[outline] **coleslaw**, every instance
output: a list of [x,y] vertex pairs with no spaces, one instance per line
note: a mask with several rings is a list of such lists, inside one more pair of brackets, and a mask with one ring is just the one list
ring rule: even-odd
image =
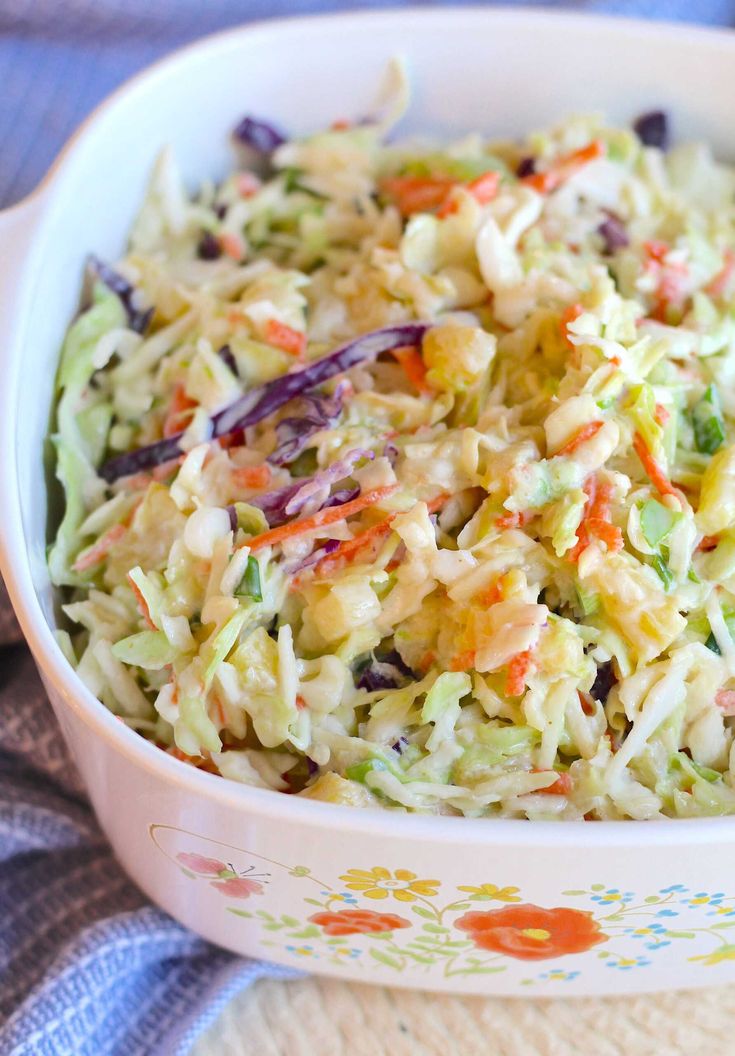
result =
[[387,140],[406,95],[395,70],[393,90],[373,117],[296,139],[253,117],[235,129],[239,164],[222,180],[188,192],[168,150],[160,156],[124,257],[114,265],[90,258],[87,300],[67,334],[60,360],[53,442],[66,505],[48,556],[68,624],[57,639],[84,683],[119,719],[183,762],[247,784],[334,802],[414,812],[541,819],[639,819],[726,814],[735,811],[735,386],[735,173],[701,145],[669,145],[666,115],[648,113],[631,128],[611,128],[597,116],[573,117],[522,142]]

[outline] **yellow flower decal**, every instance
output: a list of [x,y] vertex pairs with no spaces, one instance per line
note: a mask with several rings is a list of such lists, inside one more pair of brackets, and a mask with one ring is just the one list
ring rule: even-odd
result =
[[700,955],[688,958],[691,961],[700,961],[706,966],[712,966],[728,960],[735,960],[735,945],[729,944],[722,946],[708,954]]
[[518,896],[519,888],[512,886],[500,888],[495,885],[486,883],[479,886],[459,886],[458,890],[465,892],[471,895],[472,900],[495,900],[508,903],[520,902],[523,900]]
[[407,870],[399,869],[392,873],[383,867],[374,867],[369,870],[350,869],[347,874],[340,877],[348,889],[359,892],[370,899],[383,899],[391,895],[399,901],[414,902],[417,896],[432,897],[436,896],[440,881],[436,880],[419,880],[416,874]]

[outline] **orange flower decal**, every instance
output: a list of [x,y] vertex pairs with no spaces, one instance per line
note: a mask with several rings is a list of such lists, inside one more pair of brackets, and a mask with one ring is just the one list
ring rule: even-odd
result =
[[395,914],[389,913],[381,913],[369,910],[348,909],[339,911],[328,911],[317,913],[311,916],[309,920],[323,928],[325,933],[332,936],[338,936],[387,932],[400,928],[410,927],[410,922]]
[[469,934],[477,947],[523,960],[538,960],[583,952],[608,939],[590,913],[574,909],[561,907],[546,909],[529,904],[520,904],[489,911],[469,911],[456,921],[456,926]]

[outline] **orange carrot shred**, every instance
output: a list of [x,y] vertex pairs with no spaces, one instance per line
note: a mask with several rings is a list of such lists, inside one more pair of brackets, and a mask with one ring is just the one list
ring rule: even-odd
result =
[[571,342],[568,328],[569,324],[576,320],[584,311],[583,305],[577,303],[568,306],[563,312],[560,321],[560,326],[561,332],[566,344],[570,349],[574,350],[575,346]]
[[599,140],[594,140],[590,144],[563,157],[558,159],[544,172],[533,173],[523,178],[522,182],[533,189],[542,194],[548,194],[555,190],[589,162],[602,156],[605,152],[604,144]]
[[259,465],[238,467],[233,468],[231,472],[233,483],[237,486],[250,489],[261,488],[267,486],[271,478],[271,472],[270,468],[265,462]]
[[713,297],[720,297],[725,293],[735,272],[735,253],[729,248],[723,252],[724,263],[722,269],[718,272],[705,288],[705,292]]
[[721,689],[716,693],[715,700],[715,704],[725,716],[731,716],[735,715],[735,690],[729,690]]
[[126,578],[131,589],[135,597],[138,608],[144,621],[150,630],[154,630],[158,629],[152,619],[150,611],[146,600],[144,596],[137,585],[128,574]]
[[[573,785],[572,779],[568,772],[561,772],[552,784],[543,788],[535,790],[535,793],[557,795],[567,795],[571,792]],[[556,771],[536,770],[532,770],[531,773],[541,773],[554,772]]]
[[399,485],[395,484],[374,489],[342,505],[323,509],[310,516],[294,522],[271,529],[243,543],[253,552],[264,547],[278,545],[288,539],[302,535],[345,519],[388,497],[398,489]]
[[583,444],[594,437],[602,427],[604,423],[601,421],[594,421],[581,427],[574,436],[563,445],[559,450],[555,452],[555,456],[568,455],[573,453]]
[[666,476],[662,469],[651,454],[641,434],[636,432],[633,439],[633,446],[652,484],[662,496],[667,494],[676,495],[676,490]]
[[670,418],[670,413],[666,407],[660,403],[655,404],[655,412],[654,416],[657,424],[663,427],[668,421]]
[[526,684],[526,679],[532,664],[531,655],[531,651],[527,650],[511,658],[507,666],[507,672],[505,690],[505,695],[509,697],[519,696],[524,692]]
[[[496,197],[500,184],[500,173],[491,171],[481,175],[464,185],[465,189],[471,194],[480,205],[486,205]],[[459,208],[459,199],[449,191],[436,215],[440,218],[444,218],[457,212]]]
[[77,558],[72,567],[73,571],[84,572],[102,562],[112,547],[126,532],[125,526],[121,524],[116,524],[111,527],[91,546],[82,552]]
[[476,653],[475,650],[466,650],[453,657],[449,665],[450,671],[465,671],[469,670],[474,666]]
[[455,180],[445,177],[394,176],[384,179],[381,184],[381,190],[388,195],[393,198],[403,216],[407,216],[413,213],[435,209],[442,205],[447,195],[454,185]]
[[306,349],[306,338],[304,334],[285,324],[274,319],[269,319],[266,328],[266,341],[270,344],[293,356],[298,359],[303,359]]
[[410,346],[392,349],[391,353],[398,363],[409,381],[420,394],[429,394],[433,391],[426,381],[426,368],[420,353],[417,348]]
[[163,427],[163,438],[168,438],[176,434],[184,429],[193,410],[197,406],[196,402],[187,396],[183,385],[177,384],[174,389],[171,401]]

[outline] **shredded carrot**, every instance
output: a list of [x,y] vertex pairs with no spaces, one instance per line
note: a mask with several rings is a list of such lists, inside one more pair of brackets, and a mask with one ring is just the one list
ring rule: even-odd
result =
[[434,662],[436,658],[436,654],[434,650],[428,650],[421,658],[419,661],[419,670],[423,672],[428,671],[431,666]]
[[138,608],[144,621],[150,630],[154,630],[158,629],[152,619],[148,605],[144,596],[137,585],[128,574],[126,578],[129,585],[135,597]]
[[578,697],[583,712],[587,717],[594,715],[596,710],[591,695],[578,690]]
[[395,514],[387,519],[367,528],[352,539],[341,543],[339,547],[331,553],[324,556],[313,568],[313,573],[316,578],[321,578],[330,574],[338,568],[355,558],[359,552],[381,540],[390,534],[391,526]]
[[271,478],[271,470],[267,463],[263,463],[259,465],[238,467],[232,469],[231,474],[233,482],[236,486],[250,489],[261,488],[267,486]]
[[716,705],[725,716],[731,716],[735,715],[735,690],[723,690],[717,692],[715,698]]
[[477,601],[480,606],[484,608],[488,608],[503,599],[503,592],[499,581],[477,595]]
[[502,530],[523,527],[533,518],[533,514],[528,510],[523,512],[510,512],[500,516],[495,521],[495,526]]
[[381,191],[393,198],[403,216],[435,209],[441,206],[454,185],[455,181],[447,177],[394,176],[384,179],[381,184]]
[[652,260],[662,264],[664,258],[670,249],[669,244],[661,240],[648,240],[643,243],[643,247],[647,256]]
[[168,438],[182,431],[190,418],[193,410],[197,405],[196,401],[188,397],[182,384],[177,384],[174,389],[168,411],[163,427],[163,438]]
[[641,434],[636,432],[633,439],[633,446],[652,484],[662,496],[667,494],[676,495],[676,490],[666,476],[662,469],[651,454]]
[[[500,184],[500,176],[498,172],[490,171],[468,182],[464,187],[475,199],[481,205],[487,204],[496,197]],[[450,190],[443,203],[439,208],[436,215],[440,218],[444,218],[457,212],[459,208],[459,200]]]
[[107,556],[114,543],[124,535],[126,530],[125,526],[121,524],[116,524],[111,527],[91,546],[80,553],[72,567],[73,571],[84,572],[98,564]]
[[719,543],[719,536],[704,536],[696,547],[696,550],[702,552],[708,552],[716,548]]
[[505,690],[505,695],[509,697],[519,696],[524,692],[526,684],[526,679],[532,664],[531,653],[529,649],[511,658],[507,666],[507,672]]
[[591,161],[601,157],[605,152],[604,144],[599,140],[594,140],[586,146],[567,155],[557,160],[544,172],[532,173],[522,179],[523,183],[542,194],[549,194]]
[[332,122],[331,127],[331,131],[345,131],[351,128],[351,122],[347,119],[337,119]]
[[297,694],[295,700],[296,708],[301,711],[307,708],[307,704],[306,701],[301,694]]
[[306,351],[306,339],[305,335],[289,326],[274,319],[269,319],[266,328],[266,341],[270,344],[293,356],[298,359],[303,359]]
[[617,526],[612,524],[607,520],[592,517],[587,520],[586,524],[587,532],[605,543],[609,552],[617,552],[623,548],[624,543],[621,529]]
[[274,528],[245,542],[251,552],[267,546],[275,546],[290,538],[294,538],[345,519],[388,497],[398,489],[399,485],[395,484],[374,489],[340,506],[328,507],[319,511],[307,518]]
[[570,349],[575,350],[575,346],[571,342],[568,328],[569,324],[576,320],[584,311],[583,305],[576,303],[568,306],[563,312],[560,321],[560,326],[561,332],[566,344]]
[[257,176],[250,172],[243,172],[238,175],[236,184],[238,194],[243,198],[247,198],[251,197],[259,191],[262,185],[261,181]]
[[426,368],[420,353],[416,347],[407,346],[393,349],[391,353],[401,367],[408,380],[420,394],[429,394],[433,391],[426,381]]
[[573,453],[583,444],[594,437],[602,427],[604,423],[601,421],[594,421],[581,427],[573,437],[562,446],[559,450],[555,452],[555,456],[565,456]]
[[735,272],[735,253],[729,248],[723,252],[724,263],[722,269],[718,272],[705,288],[705,292],[713,297],[720,297],[725,293]]
[[220,725],[220,727],[224,727],[226,724],[226,718],[223,706],[221,701],[219,697],[215,697],[214,704],[217,715]]
[[476,654],[474,650],[466,650],[453,657],[449,665],[450,671],[465,671],[469,670],[474,666]]
[[241,261],[245,254],[245,248],[241,239],[236,235],[230,232],[220,233],[219,240],[223,252],[237,262]]
[[582,519],[576,533],[577,543],[568,555],[569,560],[577,561],[583,552],[591,543],[590,535],[604,541],[609,551],[615,552],[623,548],[622,533],[618,527],[610,523],[612,487],[607,481],[598,484],[597,477],[589,477],[584,486],[587,499]]
[[228,450],[235,447],[244,446],[245,442],[245,437],[244,430],[240,429],[224,436],[218,438],[219,446],[223,449]]
[[670,418],[670,413],[664,405],[658,402],[655,406],[655,412],[654,417],[657,424],[663,427],[667,423]]
[[[571,791],[573,786],[572,779],[568,772],[563,772],[558,774],[557,779],[550,785],[540,789],[535,789],[536,793],[556,795],[568,795]],[[532,770],[531,773],[540,773],[555,772],[557,771],[536,770]]]
[[[314,578],[322,578],[327,575],[331,575],[336,569],[351,561],[361,550],[373,545],[390,533],[392,523],[398,513],[390,515],[384,520],[367,528],[350,540],[343,541],[338,548],[331,553],[326,555],[313,567],[312,571]],[[451,496],[442,493],[426,503],[429,514],[434,513],[441,509]],[[300,583],[300,577],[296,576],[291,586],[297,589]]]

